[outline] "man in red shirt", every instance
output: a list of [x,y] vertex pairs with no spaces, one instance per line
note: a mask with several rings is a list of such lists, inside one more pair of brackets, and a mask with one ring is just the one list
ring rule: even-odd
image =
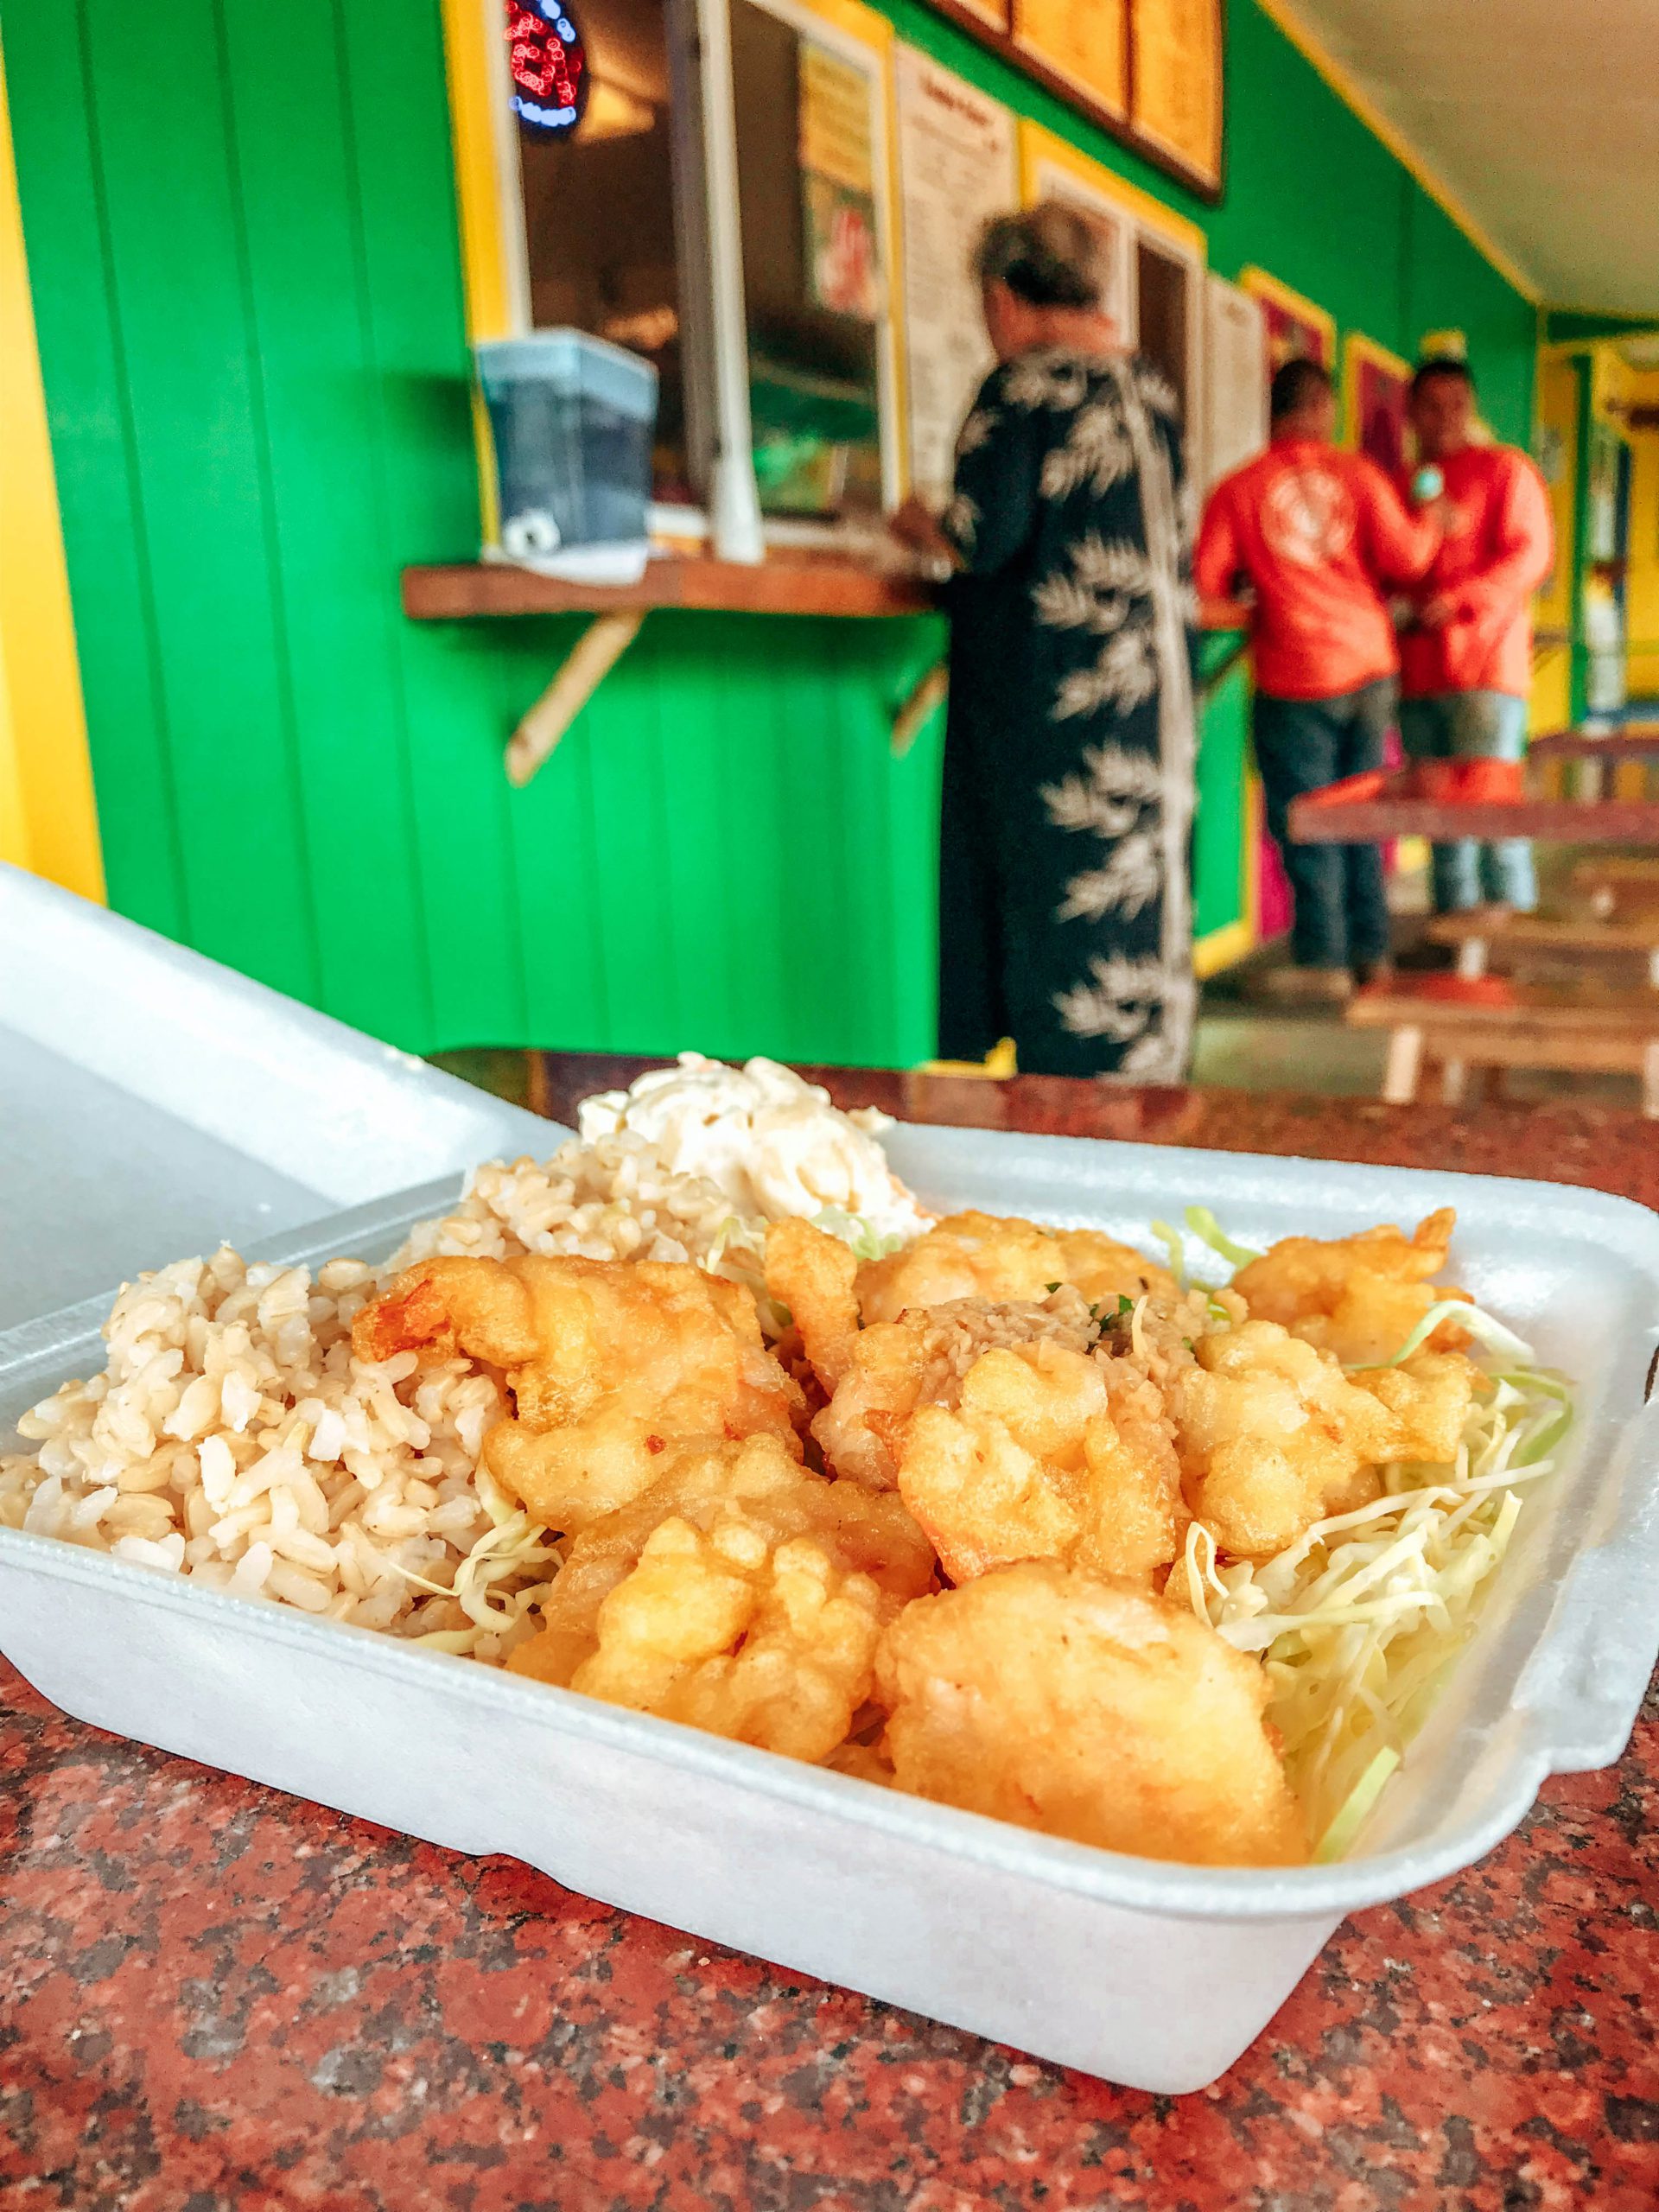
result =
[[1206,506],[1195,559],[1195,579],[1201,599],[1227,599],[1243,580],[1254,591],[1255,745],[1271,831],[1281,848],[1294,901],[1294,968],[1274,979],[1283,996],[1335,1000],[1388,969],[1390,936],[1381,854],[1376,845],[1292,845],[1286,823],[1293,798],[1382,764],[1385,737],[1394,721],[1398,653],[1384,591],[1412,584],[1426,571],[1440,543],[1438,512],[1410,512],[1373,461],[1335,446],[1336,402],[1331,376],[1315,362],[1296,359],[1276,372],[1270,392],[1271,443],[1266,452],[1217,485]]
[[[1531,677],[1531,597],[1550,571],[1554,535],[1547,491],[1530,460],[1512,448],[1475,443],[1475,389],[1464,361],[1440,357],[1422,362],[1412,379],[1408,410],[1421,465],[1438,468],[1443,480],[1444,541],[1413,597],[1412,617],[1401,634],[1402,744],[1412,758],[1519,760],[1524,753]],[[1531,848],[1525,839],[1486,842],[1466,840],[1432,848],[1434,904],[1438,912],[1464,912],[1487,901],[1528,912],[1537,903]]]

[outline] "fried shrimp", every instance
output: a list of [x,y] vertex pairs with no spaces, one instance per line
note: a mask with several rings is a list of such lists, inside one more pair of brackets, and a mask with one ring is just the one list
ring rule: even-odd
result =
[[1186,1522],[1173,1433],[1159,1389],[1132,1363],[1040,1340],[1025,1346],[987,1351],[962,1378],[957,1407],[923,1406],[908,1422],[897,1447],[899,1492],[935,1545],[946,1574],[957,1584],[1022,1559],[1049,1558],[1142,1583],[1176,1558]]
[[[1446,1266],[1456,1213],[1446,1207],[1425,1218],[1408,1239],[1396,1226],[1378,1226],[1347,1238],[1325,1241],[1299,1236],[1282,1239],[1236,1273],[1231,1287],[1245,1300],[1252,1317],[1278,1323],[1351,1365],[1385,1360],[1395,1354],[1433,1302],[1465,1294],[1428,1283]],[[1436,1351],[1459,1351],[1471,1340],[1454,1323],[1442,1322],[1429,1340]]]
[[511,1656],[513,1671],[814,1762],[841,1745],[870,1690],[874,1646],[881,1628],[932,1583],[932,1551],[899,1500],[806,1473],[772,1437],[756,1437],[742,1444],[682,1448],[652,1490],[577,1536],[543,1605],[540,1634]]
[[490,1473],[549,1529],[580,1530],[636,1497],[658,1478],[662,1452],[677,1439],[771,1436],[798,1456],[795,1422],[805,1411],[800,1390],[763,1344],[752,1294],[684,1263],[603,1261],[530,1255],[506,1260],[442,1256],[417,1262],[355,1318],[352,1343],[359,1358],[378,1362],[407,1348],[464,1354],[502,1370],[516,1412],[488,1431],[482,1454]]
[[1419,1352],[1397,1367],[1377,1369],[1352,1376],[1353,1383],[1377,1400],[1393,1416],[1395,1427],[1386,1454],[1389,1459],[1446,1463],[1455,1461],[1480,1371],[1462,1353]]
[[922,1405],[957,1406],[963,1377],[984,1351],[996,1346],[1020,1346],[1048,1340],[1083,1353],[1093,1346],[1100,1327],[1081,1294],[1064,1285],[1040,1303],[965,1299],[908,1311],[899,1321],[876,1323],[855,1335],[850,1361],[829,1404],[812,1421],[812,1433],[833,1471],[876,1487],[892,1487],[896,1480],[898,1442],[911,1415]]
[[912,1603],[882,1637],[876,1663],[876,1696],[890,1711],[886,1745],[899,1788],[1020,1825],[1112,1850],[1200,1864],[1284,1865],[1306,1857],[1304,1827],[1262,1719],[1269,1684],[1261,1666],[1236,1651],[1187,1608],[1048,1561],[1031,1561],[993,1571],[964,1587]]
[[903,1250],[861,1268],[857,1285],[860,1306],[865,1323],[896,1320],[905,1310],[976,1297],[997,1301],[1038,1301],[1058,1284],[1072,1284],[1090,1303],[1115,1302],[1120,1294],[1137,1299],[1149,1291],[1173,1294],[1174,1283],[1168,1273],[1137,1251],[1095,1230],[1053,1230],[1016,1217],[999,1217],[971,1211],[944,1218]]
[[1172,1375],[1167,1395],[1189,1505],[1224,1551],[1238,1556],[1264,1558],[1291,1543],[1318,1519],[1367,1503],[1380,1490],[1377,1465],[1398,1456],[1402,1430],[1395,1411],[1343,1373],[1335,1358],[1270,1321],[1254,1319],[1198,1341],[1193,1363]]
[[859,1313],[855,1293],[857,1262],[849,1245],[804,1220],[790,1219],[774,1224],[767,1233],[765,1263],[766,1287],[772,1297],[788,1308],[807,1361],[827,1396],[835,1390],[851,1363],[859,1332]]

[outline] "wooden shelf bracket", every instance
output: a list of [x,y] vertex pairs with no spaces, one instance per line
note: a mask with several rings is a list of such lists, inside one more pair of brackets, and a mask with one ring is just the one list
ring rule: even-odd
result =
[[644,609],[600,614],[591,621],[548,687],[521,719],[505,748],[505,763],[508,781],[517,787],[525,786],[550,757],[602,681],[634,641],[645,620]]

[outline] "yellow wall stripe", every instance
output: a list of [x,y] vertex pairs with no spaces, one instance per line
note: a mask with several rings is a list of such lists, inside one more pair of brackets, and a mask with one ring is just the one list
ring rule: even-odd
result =
[[102,860],[64,550],[26,261],[3,74],[0,60],[0,855],[94,900],[105,898]]

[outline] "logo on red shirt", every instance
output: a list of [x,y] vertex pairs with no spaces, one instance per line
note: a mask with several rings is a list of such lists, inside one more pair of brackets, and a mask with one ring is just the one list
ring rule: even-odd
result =
[[1356,524],[1354,504],[1347,485],[1339,475],[1316,465],[1287,470],[1268,486],[1261,509],[1261,526],[1267,546],[1280,559],[1300,567],[1317,567],[1338,559],[1352,543]]

